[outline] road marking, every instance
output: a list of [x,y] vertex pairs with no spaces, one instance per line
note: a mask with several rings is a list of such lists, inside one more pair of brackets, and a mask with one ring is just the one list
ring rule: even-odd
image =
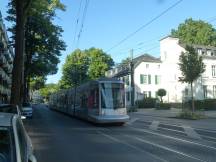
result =
[[186,134],[190,137],[197,139],[201,139],[201,138],[194,130],[194,129],[189,126],[184,125],[182,126],[184,129]]
[[125,124],[127,125],[131,125],[138,120],[140,119],[138,118],[134,118],[130,120]]
[[203,162],[207,162],[205,161],[200,159],[189,155],[179,151],[166,147],[155,143],[153,143],[149,141],[147,141],[138,137],[131,136],[127,135],[124,135],[129,137],[132,138],[133,138],[141,142],[149,144],[154,146],[168,151],[173,152],[177,154],[179,154],[186,157],[199,161]]
[[153,121],[151,125],[149,127],[150,129],[156,131],[157,130],[159,125],[159,121]]
[[163,162],[168,162],[168,161],[161,158],[151,153],[147,152],[144,150],[136,146],[123,141],[118,139],[114,137],[104,133],[100,131],[97,131],[98,133],[114,141],[125,145],[138,151],[143,152],[156,159]]
[[216,148],[211,146],[209,146],[199,143],[186,140],[179,138],[174,137],[162,134],[161,134],[154,132],[149,131],[137,128],[131,127],[130,128],[137,131],[138,131],[147,133],[155,135],[160,136],[171,139],[178,141],[179,141],[192,144],[208,148],[209,149],[211,149],[216,150]]

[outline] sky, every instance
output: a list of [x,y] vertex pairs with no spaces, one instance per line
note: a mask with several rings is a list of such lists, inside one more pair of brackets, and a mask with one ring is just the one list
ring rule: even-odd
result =
[[[62,75],[62,65],[64,64],[66,56],[71,53],[77,48],[86,49],[93,47],[99,48],[110,54],[114,61],[118,64],[121,60],[130,56],[130,50],[134,48],[134,57],[147,53],[156,57],[160,57],[160,51],[159,40],[164,37],[170,34],[171,30],[177,28],[179,24],[184,22],[188,18],[192,18],[196,20],[200,19],[210,23],[215,27],[216,23],[216,11],[215,13],[216,0],[183,0],[170,10],[125,41],[115,48],[112,47],[144,25],[149,22],[178,1],[180,0],[89,0],[88,6],[85,14],[84,15],[85,5],[87,0],[60,0],[66,7],[66,11],[57,11],[57,17],[54,21],[55,24],[62,26],[64,31],[61,39],[64,40],[67,46],[66,51],[62,51],[62,55],[60,58],[59,68],[58,73],[47,78],[47,83],[57,83]],[[7,6],[8,0],[0,0],[0,10],[2,13],[3,17],[6,17]],[[78,35],[81,28],[83,14],[84,16],[83,26],[79,41],[77,41]],[[4,21],[7,27],[11,25]],[[77,24],[77,19],[79,23]]]

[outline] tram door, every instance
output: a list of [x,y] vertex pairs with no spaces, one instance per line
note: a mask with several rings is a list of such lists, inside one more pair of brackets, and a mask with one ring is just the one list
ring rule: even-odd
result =
[[115,82],[117,83],[109,82],[105,82],[100,84],[101,108],[101,115],[125,115],[127,114],[125,106],[125,98],[124,85],[123,83]]
[[93,84],[95,85],[91,85],[91,89],[88,90],[87,104],[88,112],[89,115],[93,115],[95,116],[99,115],[99,89],[98,84]]

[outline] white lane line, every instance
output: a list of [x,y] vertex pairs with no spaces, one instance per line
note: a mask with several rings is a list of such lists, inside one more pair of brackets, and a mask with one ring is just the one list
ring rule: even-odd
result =
[[138,137],[131,136],[127,135],[124,135],[129,137],[135,139],[141,142],[149,144],[162,149],[169,151],[174,153],[179,154],[188,158],[190,158],[198,161],[205,162],[207,162],[203,160],[192,156],[176,150],[163,146],[155,143],[153,143],[149,141],[147,141]]
[[201,139],[201,138],[194,130],[194,129],[189,126],[184,125],[182,126],[184,129],[186,134],[190,137],[197,139]]
[[157,130],[159,125],[159,121],[153,121],[151,125],[149,127],[150,129],[156,131]]
[[131,125],[138,120],[140,119],[138,118],[134,118],[130,120],[125,124],[127,125]]
[[144,151],[146,150],[141,149],[138,147],[123,141],[118,139],[114,137],[104,133],[100,131],[97,131],[98,133],[114,141],[125,145],[136,150],[147,154],[155,159],[156,159],[163,162],[168,162],[168,161],[161,158],[151,153]]
[[137,128],[131,127],[130,128],[136,131],[142,132],[155,135],[171,139],[178,141],[179,141],[192,144],[204,147],[210,149],[216,150],[216,148],[211,146],[209,146],[199,143],[186,140],[179,138],[174,137],[162,134],[161,134],[154,132],[149,131]]

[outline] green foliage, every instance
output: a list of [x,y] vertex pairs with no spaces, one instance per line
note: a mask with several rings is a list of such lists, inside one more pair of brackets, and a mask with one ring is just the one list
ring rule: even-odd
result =
[[176,117],[179,118],[185,119],[196,120],[205,118],[205,115],[202,113],[195,112],[197,113],[195,113],[191,111],[186,110],[188,111],[183,111]]
[[157,94],[161,99],[161,102],[163,102],[162,96],[163,97],[164,95],[165,97],[167,93],[165,89],[158,89]]
[[102,49],[91,48],[90,49],[82,51],[78,49],[73,52],[69,55],[67,56],[65,64],[63,66],[63,75],[59,83],[60,88],[64,88],[63,89],[67,88],[72,87],[75,85],[79,85],[89,80],[90,79],[94,80],[104,76],[105,72],[106,71],[110,69],[114,64],[112,58],[101,50]]
[[216,46],[216,31],[211,24],[205,22],[201,20],[196,21],[191,18],[190,19],[186,19],[185,22],[179,25],[177,30],[174,30],[174,28],[171,32],[171,36],[180,38],[180,42],[182,42],[188,44],[195,44]]
[[193,95],[193,82],[198,79],[205,70],[205,66],[203,62],[202,57],[198,55],[198,54],[193,47],[189,46],[186,46],[185,51],[186,49],[186,52],[181,54],[179,58],[179,64],[181,72],[183,77],[181,77],[179,81],[189,83],[191,86],[191,91],[192,105],[192,109],[193,113],[195,111]]
[[93,80],[96,79],[101,78],[99,77],[104,77],[106,71],[110,69],[114,64],[113,59],[108,55],[100,49],[92,48],[89,49],[85,51],[84,52],[88,55],[89,59],[89,65],[88,72],[89,78]]
[[58,85],[56,84],[46,84],[43,88],[39,89],[40,94],[47,100],[48,100],[49,96],[53,93],[57,92],[59,89],[58,90]]
[[120,66],[126,66],[130,65],[131,59],[132,58],[128,57],[127,58],[122,60],[120,64]]
[[88,80],[88,76],[87,73],[89,65],[89,61],[87,55],[87,54],[82,51],[78,49],[71,54],[67,56],[65,64],[63,66],[63,74],[62,78],[60,82],[65,87],[70,87],[76,85],[82,84],[84,82]]
[[160,103],[156,108],[156,109],[161,110],[169,110],[171,108],[171,104],[169,103]]
[[39,77],[30,78],[30,89],[34,91],[35,90],[37,90],[45,86],[45,84],[46,78],[41,76]]
[[155,108],[157,105],[157,100],[159,99],[155,98],[145,98],[142,100],[137,100],[136,102],[136,106],[139,108]]
[[[56,9],[65,10],[65,6],[58,0],[35,0],[30,3],[25,24],[25,52],[26,56],[25,63],[25,77],[32,76],[30,77],[40,76],[44,76],[57,73],[57,65],[59,62],[59,58],[58,58],[61,54],[61,50],[65,50],[65,44],[60,38],[63,31],[61,27],[53,24],[53,20],[56,15],[55,12]],[[10,2],[8,11],[9,17],[8,15],[7,20],[11,22],[15,22],[16,18],[16,14],[14,6]],[[14,44],[15,38],[15,24],[8,30],[12,32],[13,41],[10,43]]]
[[192,83],[198,78],[202,75],[201,74],[205,71],[205,65],[204,65],[202,57],[198,55],[198,54],[193,47],[189,46],[186,46],[186,52],[181,54],[179,60],[180,63],[179,64],[181,72],[183,77],[181,78],[180,79],[181,82]]
[[[197,110],[207,110],[205,111],[212,110],[216,110],[216,99],[206,99],[204,100],[195,100],[194,103]],[[187,101],[189,102],[184,103],[183,108],[186,109],[191,109],[192,102],[191,101]]]

